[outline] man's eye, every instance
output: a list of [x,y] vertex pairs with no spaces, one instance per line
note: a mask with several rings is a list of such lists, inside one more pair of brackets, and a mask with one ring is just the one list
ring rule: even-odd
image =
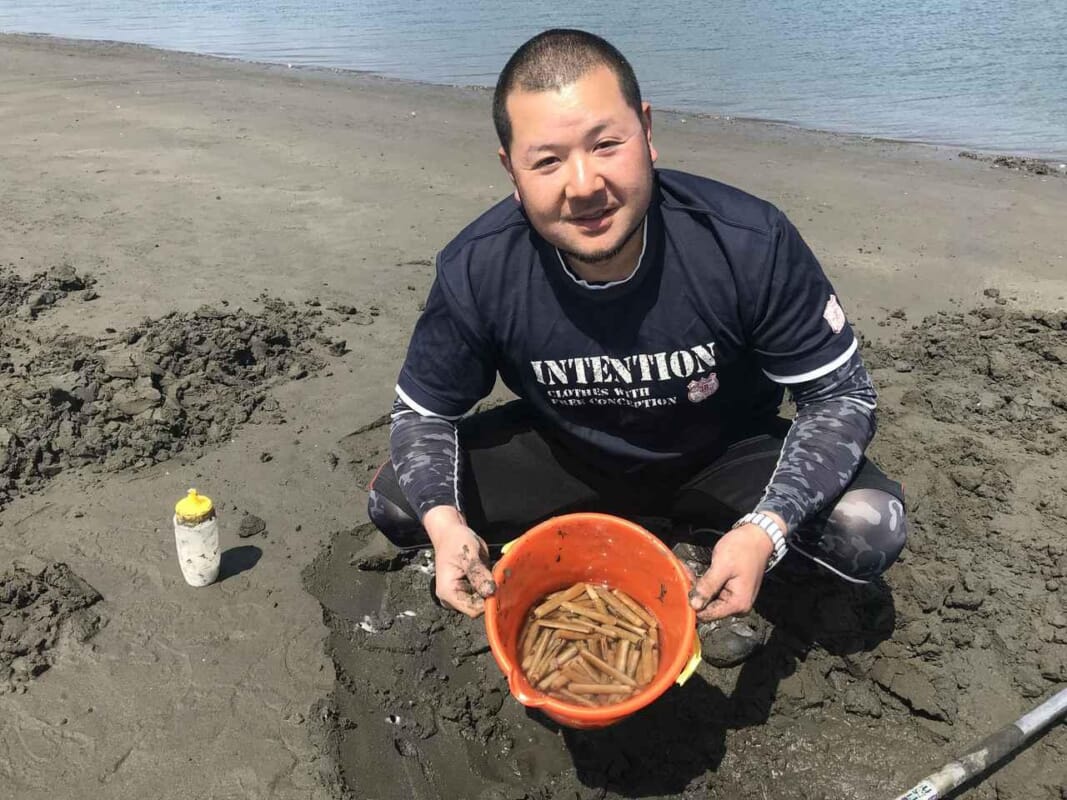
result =
[[606,140],[597,143],[595,149],[600,150],[613,148],[619,144],[619,142],[614,140]]
[[556,163],[558,159],[554,157],[546,157],[534,163],[533,168],[536,169],[541,169],[552,165]]

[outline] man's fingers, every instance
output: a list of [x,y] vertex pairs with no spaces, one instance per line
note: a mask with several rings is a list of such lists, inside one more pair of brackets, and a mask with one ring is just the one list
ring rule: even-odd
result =
[[437,593],[441,605],[451,610],[457,611],[473,618],[480,616],[484,611],[484,599],[473,592],[469,591],[469,587],[451,586],[438,588]]
[[469,594],[460,592],[459,595],[461,605],[457,606],[457,610],[472,618],[476,618],[480,616],[484,613],[484,599],[476,594]]
[[704,609],[709,603],[716,599],[724,586],[728,577],[721,568],[717,568],[714,561],[707,572],[697,580],[689,594],[690,605],[697,611]]
[[731,599],[727,599],[717,598],[708,603],[702,610],[698,611],[697,616],[698,620],[702,622],[707,622],[720,620],[733,615],[741,613],[741,610],[735,602]]
[[483,558],[488,558],[488,550],[485,542],[475,535],[474,537],[477,542],[477,547],[472,549],[467,543],[462,546],[462,556],[460,560],[460,565],[466,577],[477,594],[483,598],[490,596],[495,592],[496,586],[491,574],[485,564]]
[[758,576],[756,588],[750,587],[746,581],[736,575],[730,577],[719,590],[702,609],[698,609],[698,618],[702,621],[713,621],[734,615],[745,614],[751,610],[755,595],[758,590]]
[[484,563],[479,560],[473,560],[467,564],[466,573],[467,578],[477,595],[481,598],[485,598],[494,594],[496,590],[496,585],[491,573]]
[[484,612],[484,600],[476,595],[470,595],[462,600],[458,598],[453,602],[442,601],[442,604],[447,606],[451,610],[459,612],[473,619],[481,616]]

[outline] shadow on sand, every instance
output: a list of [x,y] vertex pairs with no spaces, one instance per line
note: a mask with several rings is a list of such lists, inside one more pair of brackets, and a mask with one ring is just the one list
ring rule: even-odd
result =
[[262,550],[258,547],[251,545],[245,545],[228,549],[221,554],[220,572],[217,581],[220,582],[252,569],[258,562],[262,555]]
[[561,728],[537,712],[527,712],[531,719],[561,732],[581,783],[595,792],[609,791],[631,798],[682,794],[700,775],[717,770],[726,752],[726,732],[767,723],[783,680],[802,667],[813,647],[846,658],[870,651],[892,634],[896,618],[892,593],[882,580],[861,587],[818,575],[766,581],[757,603],[757,611],[774,627],[763,649],[738,668],[733,691],[729,696],[696,673],[683,687],[675,687],[651,706],[612,727],[591,732]]

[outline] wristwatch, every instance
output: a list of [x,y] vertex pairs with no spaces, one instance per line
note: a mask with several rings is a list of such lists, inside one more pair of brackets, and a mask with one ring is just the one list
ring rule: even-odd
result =
[[761,528],[768,536],[772,542],[774,550],[767,564],[766,571],[769,571],[780,562],[787,552],[784,534],[779,525],[768,515],[758,512],[750,512],[739,519],[731,528],[736,528],[746,524],[753,524]]

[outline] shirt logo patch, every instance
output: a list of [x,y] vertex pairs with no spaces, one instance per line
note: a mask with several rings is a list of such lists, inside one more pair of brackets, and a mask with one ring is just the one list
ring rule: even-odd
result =
[[823,317],[830,326],[834,334],[838,334],[843,330],[846,320],[845,314],[835,295],[831,294],[824,310]]
[[705,377],[691,381],[687,386],[688,399],[694,403],[702,402],[715,393],[719,387],[719,382],[716,374],[712,373]]

